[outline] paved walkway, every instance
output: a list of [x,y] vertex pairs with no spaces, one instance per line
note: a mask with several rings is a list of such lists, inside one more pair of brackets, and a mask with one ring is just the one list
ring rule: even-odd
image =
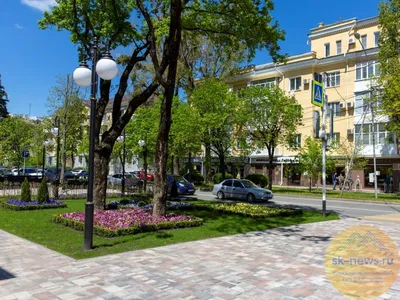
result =
[[[362,220],[348,219],[344,220],[294,226],[265,231],[179,244],[77,261],[2,231],[0,233],[0,285],[0,299],[172,299],[332,299],[346,299],[329,283],[324,274],[324,254],[331,238],[344,229],[354,225],[371,224],[385,231],[400,246],[400,228],[392,223]],[[379,299],[400,299],[400,283],[398,280],[387,293]]]
[[373,216],[369,216],[363,217],[360,219],[367,220],[380,221],[396,223],[400,223],[400,213],[395,213],[397,214],[388,214]]

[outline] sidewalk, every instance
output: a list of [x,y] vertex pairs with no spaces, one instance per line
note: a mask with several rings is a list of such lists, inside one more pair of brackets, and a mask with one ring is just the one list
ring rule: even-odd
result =
[[[324,269],[325,253],[332,237],[344,229],[355,225],[368,224],[378,227],[392,237],[396,244],[400,248],[400,226],[394,226],[390,223],[351,219],[308,224],[251,233],[204,240],[77,261],[0,230],[0,239],[2,243],[0,250],[0,296],[1,300],[20,299],[173,299],[263,299],[333,299],[345,299],[326,278]],[[396,282],[386,294],[378,299],[400,299],[400,282]]]
[[368,216],[360,218],[360,219],[364,220],[379,221],[389,222],[396,223],[400,223],[400,213],[396,213],[398,214],[388,214],[376,216]]

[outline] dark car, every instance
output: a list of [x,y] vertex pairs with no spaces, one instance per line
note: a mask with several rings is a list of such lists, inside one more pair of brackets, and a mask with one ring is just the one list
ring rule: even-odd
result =
[[[68,183],[69,184],[77,184],[79,181],[78,176],[77,176],[69,170],[66,170],[64,173],[64,182]],[[57,177],[57,173],[56,168],[49,168],[45,170],[45,176],[48,182],[55,182]],[[58,176],[61,176],[61,169],[59,169],[58,174]]]
[[[135,175],[133,174],[126,173],[125,176],[125,185],[126,187],[130,187],[139,186],[139,187],[143,185],[143,180],[142,180]],[[108,183],[113,186],[114,185],[121,185],[122,183],[123,174],[119,173],[118,173],[108,177]]]
[[171,191],[172,186],[175,181],[176,187],[177,185],[178,194],[183,195],[194,195],[196,189],[194,185],[186,180],[183,176],[173,175],[169,175],[167,176],[168,184],[168,190]]

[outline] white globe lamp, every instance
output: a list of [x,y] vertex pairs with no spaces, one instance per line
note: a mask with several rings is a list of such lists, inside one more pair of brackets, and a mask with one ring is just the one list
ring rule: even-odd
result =
[[141,147],[144,147],[145,145],[145,141],[143,140],[139,140],[139,142],[138,142]]
[[87,64],[84,61],[73,73],[73,78],[77,85],[84,87],[90,86],[91,84],[91,80],[92,72],[89,68]]
[[118,68],[116,63],[109,53],[109,51],[107,51],[101,59],[97,62],[96,67],[96,71],[97,73],[102,79],[107,80],[111,80],[118,75]]

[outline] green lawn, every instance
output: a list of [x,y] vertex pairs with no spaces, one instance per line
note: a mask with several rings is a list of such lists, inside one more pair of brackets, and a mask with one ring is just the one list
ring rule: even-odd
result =
[[[68,208],[31,211],[10,211],[0,207],[0,229],[37,243],[74,258],[80,259],[127,251],[154,247],[183,242],[248,232],[298,224],[338,219],[337,215],[330,215],[325,219],[317,212],[308,211],[299,216],[272,218],[261,220],[256,220],[251,218],[209,211],[200,211],[188,210],[187,214],[198,216],[204,219],[204,225],[199,227],[175,230],[169,230],[112,238],[94,237],[94,249],[89,251],[82,251],[83,239],[83,233],[51,222],[51,215],[71,211],[83,211],[85,200],[67,200]],[[210,202],[200,201],[200,203],[214,203]]]
[[[351,200],[371,201],[384,202],[400,202],[400,194],[384,194],[382,193],[378,194],[378,199],[374,199],[374,193],[366,192],[343,192],[343,196],[340,198],[340,191],[334,191],[331,189],[327,189],[327,198],[335,198]],[[314,188],[311,192],[307,189],[294,188],[286,187],[276,187],[274,185],[272,189],[274,193],[279,194],[296,195],[303,196],[318,197],[322,196],[322,192],[321,188],[318,189]]]

